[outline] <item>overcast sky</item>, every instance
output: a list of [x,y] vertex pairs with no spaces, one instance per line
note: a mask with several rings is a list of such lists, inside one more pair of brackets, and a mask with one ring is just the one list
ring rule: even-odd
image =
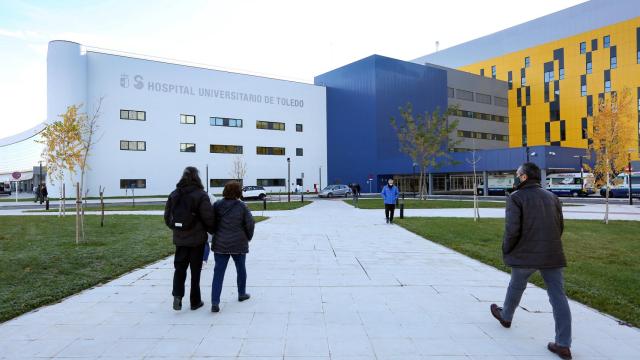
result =
[[86,45],[206,64],[222,69],[312,83],[314,76],[375,53],[403,60],[410,60],[435,51],[435,42],[439,41],[441,50],[577,4],[584,0],[447,0],[396,0],[392,1],[364,0],[333,0],[311,1],[289,0],[102,0],[98,1],[66,0],[32,1],[0,0],[0,138],[26,130],[46,119],[46,51],[48,41],[55,39],[71,40]]

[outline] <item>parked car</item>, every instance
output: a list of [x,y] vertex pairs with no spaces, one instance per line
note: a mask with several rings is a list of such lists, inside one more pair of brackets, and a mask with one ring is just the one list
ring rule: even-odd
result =
[[346,185],[329,185],[323,189],[319,192],[318,196],[322,198],[323,197],[331,198],[332,197],[342,196],[347,197],[351,195],[352,193],[351,189]]
[[243,200],[250,199],[257,199],[262,200],[266,198],[266,191],[264,187],[258,186],[245,186],[242,190],[242,198]]
[[[628,198],[629,194],[629,177],[628,173],[623,173],[614,178],[612,182],[609,193],[609,197],[613,198],[620,197],[624,198]],[[640,197],[640,172],[633,172],[631,178],[631,182],[632,198]],[[600,189],[600,194],[602,197],[606,197],[606,186],[602,186]]]

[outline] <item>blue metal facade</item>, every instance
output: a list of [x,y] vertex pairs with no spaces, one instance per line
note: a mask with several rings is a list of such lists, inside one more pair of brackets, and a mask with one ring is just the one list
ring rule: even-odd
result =
[[[391,117],[400,117],[399,107],[411,102],[415,113],[447,109],[447,73],[441,69],[393,59],[377,55],[373,55],[316,77],[314,83],[327,88],[327,122],[328,180],[330,184],[356,182],[361,184],[364,191],[368,191],[367,178],[371,175],[374,180],[372,190],[376,191],[382,187],[387,178],[397,175],[405,175],[414,173],[411,158],[400,152],[396,133],[389,122]],[[549,146],[529,147],[529,160],[548,172],[559,171],[579,171],[580,159],[573,156],[587,155],[584,149]],[[480,150],[475,153],[480,159],[476,166],[478,172],[515,172],[518,166],[527,160],[527,148],[506,148],[490,150]],[[443,160],[437,169],[429,169],[432,174],[471,173],[472,167],[467,160],[473,159],[470,152],[451,153],[452,160]],[[584,159],[585,165],[590,160]]]
[[[316,77],[315,84],[325,86],[327,90],[327,143],[328,179],[329,183],[346,183],[357,182],[364,185],[369,175],[376,179],[378,174],[395,174],[412,173],[412,160],[400,152],[396,133],[389,122],[392,117],[400,118],[399,107],[410,102],[413,106],[414,114],[447,109],[447,76],[445,70],[374,55],[363,59]],[[378,189],[380,184],[374,184],[373,189]]]

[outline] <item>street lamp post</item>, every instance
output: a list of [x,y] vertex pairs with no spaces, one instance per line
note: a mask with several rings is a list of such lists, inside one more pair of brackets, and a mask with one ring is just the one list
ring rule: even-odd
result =
[[39,161],[39,174],[38,183],[36,186],[37,192],[36,196],[38,197],[38,200],[40,200],[40,186],[42,183],[42,161]]
[[288,168],[287,189],[288,195],[288,202],[292,201],[291,200],[290,194],[291,196],[290,188],[291,184],[290,179],[290,159],[288,156],[287,160]]
[[530,161],[529,152],[529,146],[527,146],[525,147],[526,153],[526,162],[529,162]]
[[576,155],[572,156],[575,158],[579,158],[581,181],[581,191],[585,192],[584,191],[584,179],[583,164],[583,160],[584,156],[582,155]]

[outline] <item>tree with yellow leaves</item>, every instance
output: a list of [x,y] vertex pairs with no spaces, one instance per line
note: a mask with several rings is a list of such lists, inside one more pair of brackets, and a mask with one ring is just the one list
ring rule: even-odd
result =
[[600,186],[606,186],[606,203],[604,221],[608,225],[609,211],[609,191],[611,183],[611,179],[624,170],[627,163],[626,154],[635,145],[634,132],[631,119],[631,96],[628,88],[624,88],[620,94],[613,92],[605,98],[600,100],[598,110],[594,116],[590,117],[592,124],[592,142],[589,149],[597,156],[592,170]]
[[47,165],[47,173],[53,184],[57,184],[60,188],[61,200],[59,203],[59,215],[64,215],[64,202],[62,198],[64,182],[66,177],[75,173],[75,168],[82,154],[80,123],[78,117],[78,106],[74,105],[68,107],[66,112],[58,117],[62,119],[47,125],[41,134],[43,139],[41,142],[45,145],[42,156]]

